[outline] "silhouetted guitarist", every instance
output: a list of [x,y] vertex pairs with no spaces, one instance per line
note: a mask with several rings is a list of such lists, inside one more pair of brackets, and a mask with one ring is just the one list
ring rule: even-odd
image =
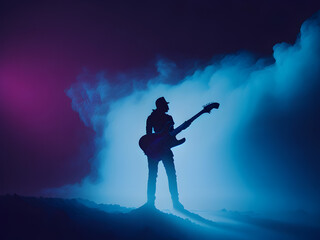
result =
[[147,119],[146,130],[147,134],[141,137],[139,141],[139,144],[141,148],[148,157],[148,166],[149,170],[147,191],[148,203],[149,206],[154,206],[155,201],[156,183],[158,168],[158,163],[162,160],[167,174],[170,192],[174,209],[184,209],[183,205],[180,203],[178,194],[176,172],[174,164],[173,154],[171,148],[179,145],[185,142],[185,138],[178,140],[176,139],[176,135],[188,127],[189,127],[192,122],[204,113],[209,113],[214,108],[219,109],[219,103],[212,103],[207,105],[198,113],[175,129],[173,128],[174,122],[172,116],[165,113],[169,110],[168,103],[163,96],[156,100],[156,108]]
[[[183,208],[183,205],[179,202],[179,198],[177,184],[176,172],[174,163],[173,154],[170,148],[166,148],[159,156],[153,157],[148,156],[148,167],[149,171],[148,178],[147,192],[148,204],[154,206],[155,201],[156,185],[156,181],[158,169],[158,164],[161,159],[162,161],[168,178],[169,188],[174,208]],[[155,133],[159,133],[165,130],[166,126],[170,128],[167,130],[173,130],[174,122],[172,116],[165,113],[169,110],[168,103],[163,96],[156,100],[156,108],[150,115],[147,119],[146,130],[147,135],[152,134],[153,129]]]

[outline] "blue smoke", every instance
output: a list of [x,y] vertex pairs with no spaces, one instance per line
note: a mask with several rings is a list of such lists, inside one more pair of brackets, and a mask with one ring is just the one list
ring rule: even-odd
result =
[[[180,135],[187,138],[187,142],[174,150],[180,197],[186,208],[202,210],[229,208],[238,210],[303,209],[319,210],[320,194],[318,173],[320,169],[319,138],[320,132],[318,124],[320,103],[317,95],[319,91],[320,61],[320,13],[302,24],[300,35],[294,44],[282,43],[274,45],[273,59],[256,59],[252,54],[242,52],[228,55],[178,80],[174,78],[178,70],[174,63],[161,60],[156,65],[159,74],[149,79],[132,79],[125,75],[117,82],[107,79],[103,73],[92,75],[86,72],[79,76],[78,82],[65,92],[72,100],[72,108],[77,111],[85,124],[96,131],[96,153],[92,160],[100,178],[93,180],[89,176],[80,184],[67,186],[53,190],[57,195],[83,197],[99,202],[114,203],[129,207],[138,207],[146,201],[147,166],[146,158],[138,146],[138,140],[145,132],[145,120],[154,107],[154,101],[162,95],[171,103],[169,112],[173,117],[177,126],[201,110],[202,105],[214,101],[221,103],[221,108],[210,115],[202,116]],[[171,207],[166,176],[163,167],[159,167],[159,173],[157,185],[157,207],[162,208]]]

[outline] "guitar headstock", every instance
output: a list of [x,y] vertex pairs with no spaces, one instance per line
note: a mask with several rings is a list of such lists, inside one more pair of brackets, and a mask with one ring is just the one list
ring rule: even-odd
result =
[[215,109],[213,108],[218,109],[220,105],[220,104],[216,102],[212,102],[214,103],[210,103],[204,106],[203,105],[203,110],[202,110],[205,114],[205,112],[210,113],[212,109]]

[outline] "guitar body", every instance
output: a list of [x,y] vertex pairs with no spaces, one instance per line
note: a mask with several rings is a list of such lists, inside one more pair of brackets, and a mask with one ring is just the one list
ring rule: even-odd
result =
[[173,136],[168,133],[164,134],[160,133],[154,133],[152,134],[148,134],[141,137],[139,141],[139,145],[140,147],[148,157],[155,159],[159,159],[160,160],[162,155],[164,154],[169,150],[174,147],[180,145],[185,142],[185,138],[181,139],[182,140],[177,140],[175,136]]

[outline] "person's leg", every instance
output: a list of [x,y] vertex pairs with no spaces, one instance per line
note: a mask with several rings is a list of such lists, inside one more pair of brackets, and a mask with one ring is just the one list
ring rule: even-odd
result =
[[159,161],[148,158],[148,167],[149,171],[148,175],[147,194],[147,198],[148,204],[153,205],[154,205],[155,201],[156,185],[156,181],[158,169],[158,165]]
[[173,157],[171,156],[169,156],[165,158],[164,157],[163,162],[167,175],[168,179],[169,189],[174,207],[177,208],[183,208],[182,204],[179,202],[179,198],[177,184],[177,180],[175,167]]

